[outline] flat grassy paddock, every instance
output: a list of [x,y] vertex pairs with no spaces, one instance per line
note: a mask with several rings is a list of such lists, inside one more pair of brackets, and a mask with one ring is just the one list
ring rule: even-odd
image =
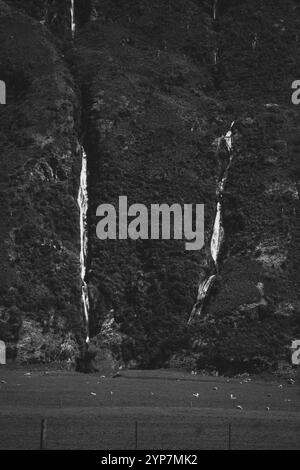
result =
[[[26,369],[14,369],[0,366],[0,449],[39,449],[41,418],[47,418],[47,449],[135,449],[136,443],[135,427],[137,422],[137,441],[139,449],[227,449],[229,445],[229,423],[232,429],[231,449],[300,449],[300,391],[298,385],[255,378],[248,382],[238,378],[210,377],[169,370],[141,371],[123,371],[118,378],[102,377],[98,374],[88,375],[71,372],[37,371]],[[243,410],[236,409],[239,404]],[[231,393],[237,398],[232,400]]]

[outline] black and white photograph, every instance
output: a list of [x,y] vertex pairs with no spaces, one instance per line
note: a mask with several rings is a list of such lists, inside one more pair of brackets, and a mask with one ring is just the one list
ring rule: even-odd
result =
[[201,465],[200,451],[300,450],[300,0],[0,0],[0,451],[72,451],[93,451],[98,466],[119,465],[129,468],[145,465]]

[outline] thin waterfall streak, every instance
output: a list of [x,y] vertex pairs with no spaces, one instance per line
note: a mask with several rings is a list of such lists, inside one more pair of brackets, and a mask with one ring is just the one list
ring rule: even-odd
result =
[[218,66],[218,57],[219,49],[216,49],[213,54],[213,59],[215,67],[217,64]]
[[86,340],[87,344],[89,341],[89,308],[90,310],[89,297],[88,286],[86,280],[88,248],[88,227],[87,222],[88,200],[87,171],[87,156],[82,146],[81,148],[81,155],[82,165],[80,179],[80,183],[78,195],[78,204],[80,211],[80,247],[81,245],[80,254],[81,280],[82,284],[82,301],[84,312],[86,328],[87,333]]
[[74,0],[71,0],[70,12],[71,14],[71,33],[73,40],[74,38],[76,29],[75,18],[75,7]]
[[218,0],[213,0],[214,4],[213,5],[213,20],[216,21],[217,17],[217,10]]
[[[228,163],[219,178],[216,190],[217,202],[216,213],[214,221],[213,229],[210,241],[210,254],[214,264],[214,272],[202,281],[199,286],[198,291],[197,299],[187,323],[190,324],[195,316],[201,315],[204,303],[207,298],[216,278],[219,268],[218,260],[222,247],[225,235],[222,219],[222,197],[225,189],[225,185],[227,180],[229,171],[233,157],[233,134],[232,132],[235,121],[232,121],[230,128],[225,135],[220,139],[224,141],[229,156]],[[213,3],[216,7],[217,2]]]
[[213,230],[213,232],[211,240],[211,247],[210,249],[212,258],[215,264],[216,268],[218,267],[218,258],[222,244],[222,243],[224,236],[224,230],[222,224],[221,204],[222,203],[218,202],[217,207]]
[[235,121],[234,120],[231,124],[229,131],[226,134],[224,138],[225,138],[226,145],[229,153],[230,153],[230,157],[232,157],[232,153],[231,155],[233,148],[233,141],[232,130],[235,123]]
[[[81,146],[80,152],[81,156],[81,167],[80,182],[77,200],[80,212],[80,270],[82,287],[81,288],[81,298],[85,320],[86,334],[86,343],[88,344],[90,340],[89,333],[89,311],[90,309],[88,285],[86,281],[88,249],[88,226],[87,222],[88,200],[87,166],[87,156],[83,147]],[[71,31],[72,39],[74,39],[76,30],[75,15],[75,5],[74,0],[71,0],[70,10],[71,22]]]

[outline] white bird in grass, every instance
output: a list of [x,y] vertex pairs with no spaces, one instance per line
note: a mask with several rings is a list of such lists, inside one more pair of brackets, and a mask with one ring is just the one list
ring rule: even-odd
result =
[[234,396],[234,394],[231,394],[230,397],[232,400],[236,400],[237,398],[238,397]]
[[240,405],[236,405],[236,408],[240,410],[243,410],[243,407]]
[[266,411],[270,411],[270,407],[268,405],[266,408]]
[[91,392],[91,395],[96,396],[96,393],[95,392]]
[[194,397],[199,398],[199,393],[195,393],[197,394],[193,394]]
[[218,390],[218,387],[213,387],[213,390],[216,391]]

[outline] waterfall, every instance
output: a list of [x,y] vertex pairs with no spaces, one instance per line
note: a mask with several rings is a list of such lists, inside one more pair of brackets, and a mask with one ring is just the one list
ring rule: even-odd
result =
[[219,49],[216,49],[213,54],[214,58],[213,56],[214,65],[217,65],[218,63],[218,57]]
[[85,321],[87,333],[86,342],[89,343],[89,299],[88,286],[86,282],[86,270],[88,250],[88,229],[87,222],[88,200],[87,173],[87,156],[82,146],[81,148],[81,153],[82,165],[80,179],[80,183],[78,195],[78,204],[80,211],[80,241],[81,245],[80,256],[81,276],[82,286],[82,302],[84,311]]
[[232,153],[231,153],[233,149],[233,141],[232,130],[235,123],[234,121],[233,121],[228,132],[226,133],[225,138],[224,136],[225,141],[228,151],[230,154],[230,162],[232,158]]
[[217,207],[213,230],[213,232],[211,240],[211,247],[210,249],[212,258],[215,264],[215,267],[218,268],[218,258],[224,237],[224,232],[222,224],[221,204],[222,203],[218,202]]
[[[218,0],[213,0],[213,20],[216,21],[217,19],[217,14]],[[220,49],[216,48],[213,53],[213,60],[215,67],[218,63],[218,58],[219,50]]]
[[217,12],[218,0],[213,0],[213,19],[216,20],[217,18]]
[[190,316],[188,323],[190,324],[195,316],[201,315],[204,303],[207,298],[216,278],[219,268],[218,260],[224,239],[225,234],[222,219],[222,199],[224,192],[229,170],[233,157],[233,139],[232,130],[235,122],[233,121],[227,133],[221,137],[220,142],[224,142],[229,158],[226,166],[221,172],[217,184],[216,192],[217,200],[216,213],[214,221],[210,244],[210,255],[214,263],[214,268],[212,273],[200,283],[198,290],[197,299]]
[[256,32],[253,37],[252,44],[252,49],[254,52],[257,46],[258,40],[258,36]]
[[[81,166],[80,182],[77,201],[80,212],[80,268],[82,288],[81,289],[81,297],[85,321],[86,335],[86,344],[89,344],[90,339],[89,334],[89,313],[90,307],[88,285],[86,281],[88,250],[88,226],[87,222],[88,202],[87,156],[83,147],[84,146],[80,146]],[[71,18],[71,31],[72,39],[74,39],[76,30],[75,15],[75,4],[74,0],[71,0],[70,10]]]
[[200,316],[202,312],[204,301],[207,297],[210,289],[213,285],[216,277],[216,275],[211,275],[210,277],[206,279],[201,283],[200,284],[198,289],[197,300],[195,304],[191,313],[190,318],[188,323],[190,324],[193,319],[196,315]]
[[71,14],[71,33],[73,39],[75,35],[76,26],[75,21],[75,9],[74,0],[71,0],[70,12]]

